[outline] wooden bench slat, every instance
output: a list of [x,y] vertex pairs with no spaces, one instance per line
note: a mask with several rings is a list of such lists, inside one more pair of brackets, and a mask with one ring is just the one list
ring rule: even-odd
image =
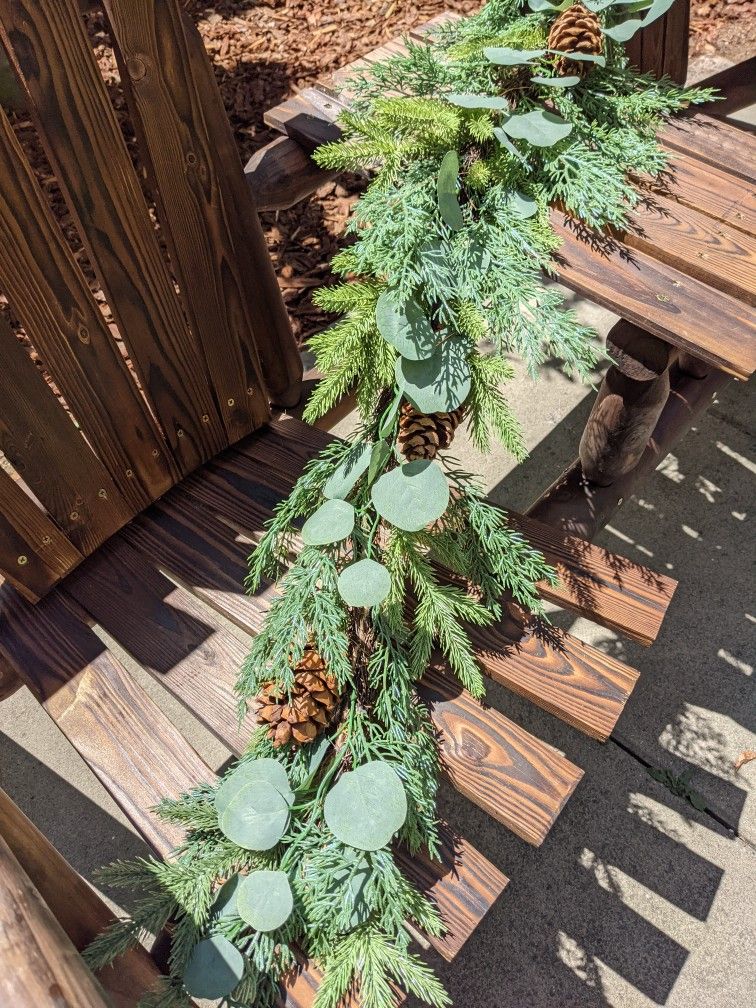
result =
[[756,231],[756,192],[753,185],[734,175],[707,164],[681,151],[672,151],[671,155],[670,168],[659,183],[651,183],[664,194],[668,194],[676,201],[716,220],[723,221],[731,227],[752,236]]
[[[126,538],[150,559],[179,579],[193,592],[247,632],[255,634],[262,624],[273,590],[269,588],[253,598],[241,594],[239,586],[245,577],[248,546],[237,538],[234,532],[186,496],[174,493],[152,508],[123,531]],[[467,767],[467,776],[480,772],[480,788],[474,800],[491,815],[534,843],[541,843],[561,808],[546,794],[542,805],[534,800],[536,796],[529,793],[523,796],[527,804],[522,820],[510,811],[521,790],[519,779],[509,779],[505,768],[498,783],[502,793],[498,798],[489,793],[487,779],[482,768]],[[458,734],[464,732],[469,724],[471,732],[477,732],[478,707],[471,699],[462,695],[446,704],[445,720]],[[486,719],[492,744],[507,748],[511,734],[517,736],[519,729],[497,712],[488,710]],[[554,782],[554,786],[567,797],[579,779],[580,771],[574,768]],[[452,742],[442,738],[440,745],[443,758],[448,758],[453,772],[457,755]],[[544,745],[533,738],[535,747]]]
[[693,157],[704,163],[743,179],[752,185],[756,184],[756,138],[746,130],[699,113],[691,112],[690,114],[677,116],[667,122],[657,135],[664,146],[671,150],[680,151]]
[[[250,716],[240,728],[237,722],[236,698],[232,688],[246,653],[245,645],[225,627],[213,611],[201,606],[189,592],[175,585],[151,566],[147,560],[118,537],[104,547],[66,583],[65,590],[142,666],[174,695],[237,756],[244,752],[255,720]],[[421,861],[425,868],[413,868],[413,860],[402,850],[399,858],[409,877],[432,882],[425,890],[448,915],[449,933],[441,939],[428,939],[444,955],[455,956],[505,886],[507,879],[469,844],[447,840],[444,863]]]
[[620,243],[601,242],[599,248],[592,248],[588,242],[577,239],[561,212],[552,209],[550,217],[554,231],[565,241],[556,256],[556,271],[560,280],[573,289],[672,344],[741,379],[747,379],[756,367],[756,318],[752,310],[738,300],[718,291],[641,251],[629,250]]
[[716,221],[697,211],[659,195],[651,195],[640,202],[631,214],[631,226],[621,236],[627,246],[640,250],[698,280],[752,306],[756,303],[756,238],[730,227],[722,221]]

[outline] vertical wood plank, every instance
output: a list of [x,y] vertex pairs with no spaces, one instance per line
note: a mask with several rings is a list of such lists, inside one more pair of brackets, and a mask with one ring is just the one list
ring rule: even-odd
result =
[[686,81],[688,63],[690,0],[677,0],[668,12],[645,29],[641,29],[626,45],[626,52],[631,64],[644,72],[660,77],[666,75],[680,85]]
[[262,234],[214,81],[206,88],[206,55],[193,61],[188,39],[197,29],[183,21],[177,0],[156,5],[148,0],[109,0],[105,2],[125,90],[142,151],[155,184],[161,221],[165,229],[193,329],[203,349],[229,440],[236,441],[268,418],[267,394],[253,329],[255,321],[261,334],[276,336],[276,325],[289,335],[288,322]]
[[4,319],[0,319],[0,404],[0,447],[32,492],[50,513],[60,528],[82,553],[88,554],[131,519],[132,514],[105,468],[92,451],[54,395]]
[[210,389],[202,356],[189,330],[160,249],[128,152],[75,3],[40,3],[35,0],[0,0],[0,20],[28,90],[30,108],[78,229],[88,251],[145,390],[182,472],[190,471],[225,446],[226,438]]
[[30,601],[34,602],[43,596],[68,572],[82,561],[83,557],[57,527],[31,499],[6,471],[0,468],[0,573]]
[[85,433],[135,514],[170,487],[178,475],[159,431],[65,241],[4,112],[0,108],[0,177],[14,181],[0,190],[0,285]]

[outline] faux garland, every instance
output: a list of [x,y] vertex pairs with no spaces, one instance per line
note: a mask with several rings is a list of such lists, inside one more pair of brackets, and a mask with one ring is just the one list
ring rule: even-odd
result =
[[100,936],[87,951],[90,964],[99,969],[149,933],[171,930],[170,977],[142,1002],[144,1008],[180,1008],[191,996],[221,999],[223,1005],[274,1008],[281,980],[303,954],[325,971],[315,1008],[337,1008],[347,991],[357,991],[364,1008],[390,1008],[392,981],[434,1007],[450,1002],[428,967],[410,951],[410,924],[434,936],[444,931],[438,911],[398,870],[393,845],[438,854],[436,795],[439,764],[434,730],[414,687],[432,661],[442,660],[472,695],[483,697],[484,681],[465,625],[487,626],[499,620],[503,598],[540,614],[536,583],[555,574],[484,498],[475,479],[445,452],[463,418],[476,447],[486,453],[495,435],[519,460],[525,455],[521,430],[500,389],[512,373],[509,354],[520,355],[534,375],[546,358],[560,358],[566,370],[585,378],[598,358],[592,334],[542,281],[560,244],[549,223],[548,206],[557,205],[587,228],[622,227],[638,198],[629,176],[660,173],[668,163],[654,136],[665,115],[711,95],[640,75],[629,67],[620,44],[669,8],[671,0],[587,0],[583,3],[493,0],[477,15],[441,28],[431,45],[407,43],[407,51],[372,67],[370,77],[356,81],[354,106],[341,117],[345,139],[321,148],[314,157],[325,168],[370,171],[373,177],[347,228],[356,240],[336,256],[333,267],[346,281],[318,292],[317,305],[344,317],[310,342],[324,376],[307,405],[305,420],[314,421],[353,389],[363,425],[350,443],[335,442],[307,467],[288,498],[279,505],[251,562],[248,589],[257,591],[265,578],[280,579],[278,592],[237,682],[242,714],[253,703],[259,722],[244,758],[215,786],[204,785],[157,808],[161,818],[186,827],[186,841],[170,861],[117,862],[101,872],[105,884],[139,890],[132,915]]

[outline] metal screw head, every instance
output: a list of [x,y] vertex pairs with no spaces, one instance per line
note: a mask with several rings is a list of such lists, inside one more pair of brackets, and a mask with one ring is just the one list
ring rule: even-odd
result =
[[81,496],[77,496],[74,502],[76,506],[80,506],[84,504],[84,500]]
[[184,433],[183,429],[178,429],[176,433],[177,433],[177,437],[182,438],[184,437]]
[[127,70],[132,81],[138,81],[142,79],[146,76],[147,70],[146,66],[143,60],[138,57],[132,57],[127,60]]
[[126,477],[130,479],[131,478],[133,478],[134,474],[133,470],[129,468],[125,472]]
[[51,544],[52,540],[52,539],[49,535],[45,535],[42,539],[42,545],[47,546]]
[[152,456],[156,458],[159,457],[159,453],[160,454],[158,449],[153,449],[152,452]]
[[27,564],[28,562],[28,558],[26,555],[22,555],[17,558],[17,561],[18,565],[23,566]]
[[227,403],[229,407],[233,407],[235,404],[235,399],[231,398],[227,399]]
[[107,493],[105,489],[101,488],[98,492],[98,497],[101,499],[107,499]]
[[657,294],[656,297],[658,301],[663,302],[669,302],[670,298],[667,296],[663,294]]
[[78,333],[78,337],[81,342],[86,345],[90,342],[90,335],[88,329],[83,325],[79,327]]
[[255,391],[254,387],[248,387],[247,390],[247,394],[251,396],[252,395],[254,395]]
[[186,153],[185,159],[187,166],[192,167],[196,166],[198,160],[196,155],[192,150]]
[[207,414],[203,414],[201,418],[203,423],[207,424],[210,420],[210,416]]
[[79,513],[76,511],[72,511],[69,516],[72,521],[76,521],[79,517]]

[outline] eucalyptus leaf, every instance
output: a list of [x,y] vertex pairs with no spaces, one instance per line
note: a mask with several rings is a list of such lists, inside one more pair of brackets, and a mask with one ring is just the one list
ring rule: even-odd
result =
[[346,458],[334,471],[324,485],[323,490],[324,496],[329,499],[344,499],[350,492],[369,466],[372,443],[362,443],[351,450]]
[[236,988],[243,978],[245,966],[244,958],[235,945],[221,935],[215,935],[202,940],[195,945],[183,974],[183,982],[189,994],[194,997],[212,1000],[228,995]]
[[255,930],[262,932],[270,932],[282,927],[290,917],[293,910],[294,900],[288,876],[285,872],[273,870],[258,870],[252,872],[243,878],[237,893],[237,905],[238,915]]
[[327,794],[324,803],[324,817],[327,825],[336,838],[349,846],[368,851],[378,850],[387,844],[404,823],[407,813],[407,798],[402,781],[391,765],[383,761],[375,760],[361,765],[353,771],[343,774],[336,784]]
[[551,54],[563,56],[571,60],[579,62],[590,62],[602,67],[606,66],[606,57],[601,54],[593,54],[577,52],[571,52],[556,50],[549,50]]
[[509,108],[509,102],[505,97],[462,93],[455,93],[446,95],[448,101],[452,104],[459,107],[469,109],[480,109],[503,110]]
[[483,49],[483,54],[488,61],[497,65],[510,66],[525,65],[545,55],[546,49],[526,50],[519,50],[507,47],[489,47]]
[[509,207],[515,215],[523,219],[529,218],[535,215],[538,210],[538,205],[535,200],[519,191],[515,190],[508,195],[507,199],[507,203]]
[[457,338],[444,340],[437,355],[422,361],[409,361],[403,358],[397,360],[395,370],[397,381],[405,396],[419,412],[426,414],[454,410],[464,402],[470,392],[471,382],[470,368],[466,358],[466,349]]
[[442,161],[439,171],[437,183],[437,198],[440,215],[449,228],[454,231],[462,229],[464,225],[464,219],[457,195],[457,184],[459,173],[459,162],[458,155],[455,149],[447,152]]
[[573,0],[562,0],[562,2],[557,4],[550,2],[550,0],[528,0],[528,5],[533,12],[554,11],[561,11],[572,5]]
[[308,518],[301,530],[302,541],[307,545],[314,546],[331,544],[342,540],[349,536],[353,530],[355,522],[355,513],[354,508],[350,503],[340,499],[335,498],[326,501]]
[[406,531],[419,531],[442,516],[448,506],[450,493],[448,483],[443,471],[435,461],[425,460],[415,460],[390,471],[380,478],[372,487],[372,499],[377,512],[391,524]]
[[529,112],[517,115],[513,115],[502,124],[504,131],[511,137],[517,139],[524,139],[535,146],[548,147],[564,139],[572,130],[572,126],[553,113],[543,109],[537,109]]
[[577,85],[583,79],[579,76],[550,77],[543,77],[537,76],[531,78],[531,83],[543,86],[566,89]]
[[494,127],[493,134],[500,144],[510,154],[518,159],[527,167],[528,163],[526,158],[509,139],[504,131],[501,127]]
[[392,433],[397,414],[402,400],[402,393],[398,389],[394,398],[386,412],[379,428],[379,437],[384,438]]
[[270,783],[263,781],[257,781],[246,786],[229,802],[219,821],[220,828],[226,837],[244,849],[260,851],[271,849],[278,843],[285,832],[289,821],[289,805],[286,798]]
[[238,916],[236,901],[237,890],[242,877],[238,873],[231,876],[220,888],[217,893],[211,909],[212,915],[224,919]]
[[675,0],[653,0],[643,20],[637,19],[630,19],[603,30],[605,35],[618,42],[625,42],[632,38],[639,29],[646,27],[667,12]]
[[216,790],[214,798],[214,803],[219,816],[223,814],[231,800],[235,798],[242,789],[255,782],[263,781],[269,783],[286,798],[289,804],[293,803],[294,795],[290,787],[287,773],[283,765],[274,758],[267,757],[253,760],[246,760],[237,765],[235,769],[223,779]]
[[372,485],[378,475],[383,469],[391,454],[391,445],[385,441],[380,441],[373,445],[371,453],[370,463],[368,471],[368,484]]
[[370,608],[383,602],[390,592],[391,582],[389,572],[383,565],[369,558],[365,558],[344,568],[340,574],[337,583],[338,591],[342,598],[350,607]]
[[438,337],[418,302],[411,298],[399,307],[388,292],[384,292],[379,296],[376,306],[376,322],[380,333],[388,343],[396,348],[402,356],[412,360],[418,360],[432,356],[438,346]]
[[317,742],[312,743],[308,751],[307,772],[308,776],[307,785],[311,784],[331,746],[331,741],[328,735],[322,735]]

